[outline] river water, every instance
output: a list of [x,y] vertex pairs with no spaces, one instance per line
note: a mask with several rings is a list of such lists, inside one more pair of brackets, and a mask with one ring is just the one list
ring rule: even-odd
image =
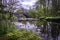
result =
[[[38,27],[34,24],[32,24],[28,22],[25,24],[23,24],[19,22],[16,22],[14,23],[17,29],[23,28],[24,29],[29,30],[27,31],[32,30],[32,31],[37,33],[45,40],[53,40],[52,36],[51,35],[51,27],[49,23],[48,24],[48,29],[45,30],[48,30],[48,34],[43,34],[40,29],[41,28],[36,28]],[[60,34],[58,37],[58,40],[60,40]],[[40,26],[43,27],[43,25]],[[49,37],[48,35],[49,33]]]

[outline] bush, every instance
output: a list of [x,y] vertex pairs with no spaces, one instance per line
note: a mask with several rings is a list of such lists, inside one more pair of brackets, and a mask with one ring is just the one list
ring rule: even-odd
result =
[[7,22],[3,21],[4,22],[0,22],[0,36],[1,36],[13,31],[14,29],[15,31],[15,27],[13,25],[9,25]]
[[13,32],[7,34],[8,40],[43,40],[40,36],[35,33],[31,32],[33,31],[28,31],[21,29],[22,30],[17,30]]
[[7,23],[9,22],[2,21],[4,22],[0,22],[0,39],[3,40],[42,40],[42,38],[38,35],[35,33],[31,31],[23,30],[25,29],[16,30],[14,26],[10,24]]

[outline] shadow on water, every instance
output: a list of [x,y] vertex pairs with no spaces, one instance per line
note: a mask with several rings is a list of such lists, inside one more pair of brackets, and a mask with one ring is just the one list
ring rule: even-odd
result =
[[[60,23],[48,22],[46,28],[46,33],[42,33],[41,29],[40,31],[38,29],[38,32],[41,32],[38,34],[45,40],[60,40]],[[42,27],[43,27],[43,25],[39,26]]]

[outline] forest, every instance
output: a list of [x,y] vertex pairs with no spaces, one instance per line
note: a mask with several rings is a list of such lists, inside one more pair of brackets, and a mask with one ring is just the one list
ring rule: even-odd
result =
[[[20,3],[18,6],[19,1],[17,0],[0,0],[0,40],[60,40],[60,0],[37,0],[33,6],[28,8],[30,9],[29,10],[22,7]],[[34,32],[30,29],[30,31],[27,30],[22,28],[23,29],[16,29],[16,27],[13,22],[17,22],[21,21],[22,23],[22,20],[19,18],[23,18],[23,23],[24,22],[28,21],[27,20],[31,23],[33,23],[32,19],[33,21],[34,19],[34,23],[35,23],[37,27],[36,30],[39,29],[41,30],[41,34],[36,34],[38,33]],[[25,0],[20,0],[20,2],[24,1]],[[51,35],[52,39],[49,39]],[[28,20],[27,18],[32,18]],[[25,17],[26,19],[25,21],[24,19]],[[43,35],[44,34],[44,36],[40,36]],[[43,28],[42,26],[43,24]]]

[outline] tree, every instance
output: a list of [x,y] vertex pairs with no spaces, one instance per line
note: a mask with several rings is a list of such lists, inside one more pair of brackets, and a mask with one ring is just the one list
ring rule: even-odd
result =
[[56,15],[54,16],[59,16],[60,14],[58,12],[60,9],[59,3],[60,1],[58,0],[52,0],[52,14]]
[[[60,1],[58,0],[46,0],[48,1],[44,0],[38,0],[37,4],[36,2],[36,8],[37,6],[36,11],[35,9],[33,13],[32,11],[33,11],[32,9],[30,13],[31,17],[38,18],[45,17],[43,18],[50,17],[55,17],[59,16],[60,18],[60,13],[59,15],[60,11],[59,12],[60,8],[60,5],[59,7]],[[51,33],[52,35],[53,36],[57,37],[55,36],[57,36],[56,33],[59,33],[55,31],[58,31],[57,30],[57,28],[56,27],[52,27],[51,30],[52,30]],[[45,19],[45,21],[43,20],[43,24],[45,27],[42,29],[45,31],[44,29],[46,29],[46,25],[47,24]],[[43,8],[40,6],[43,5]],[[55,34],[53,34],[52,33],[54,33],[54,30],[55,32]],[[41,22],[40,20],[39,24]],[[47,5],[45,4],[48,3]],[[51,3],[50,4],[50,2],[51,2]],[[42,8],[42,9],[41,10],[41,8]],[[48,21],[47,20],[47,22],[48,22]],[[45,25],[44,23],[45,22]],[[53,23],[53,25],[54,25],[54,24]]]
[[[9,12],[8,12],[3,9],[7,6],[2,4],[2,0],[0,0],[0,10],[1,8],[0,13],[0,36],[4,36],[5,34],[12,31],[15,29],[13,25],[10,23],[9,24],[9,19],[10,15]],[[10,29],[10,27],[11,27],[11,28]],[[13,30],[12,30],[12,29],[13,29]]]

